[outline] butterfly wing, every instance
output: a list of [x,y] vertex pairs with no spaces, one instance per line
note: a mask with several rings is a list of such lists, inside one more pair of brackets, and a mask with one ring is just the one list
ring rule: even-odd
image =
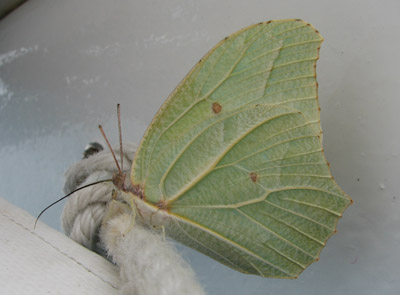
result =
[[311,25],[300,20],[283,20],[262,23],[248,27],[224,39],[198,63],[178,86],[163,105],[151,123],[137,151],[132,167],[131,182],[142,189],[147,203],[156,204],[162,202],[172,221],[166,229],[172,237],[239,271],[271,277],[295,278],[311,263],[316,261],[327,240],[335,231],[336,223],[352,200],[337,186],[330,173],[329,167],[323,154],[315,69],[322,37]]

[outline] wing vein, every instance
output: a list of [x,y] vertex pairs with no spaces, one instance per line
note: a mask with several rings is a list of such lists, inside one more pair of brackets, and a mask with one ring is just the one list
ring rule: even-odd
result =
[[228,238],[213,230],[203,226],[200,224],[193,221],[187,219],[182,216],[176,215],[178,214],[173,214],[177,219],[178,217],[181,222],[185,222],[202,230],[221,240],[222,240],[234,248],[238,249],[238,250],[248,254],[258,260],[263,262],[267,264],[273,268],[291,277],[295,276],[294,275],[276,265],[264,258],[258,255],[249,249]]
[[210,251],[211,252],[220,257],[224,260],[226,261],[230,264],[237,267],[239,270],[240,268],[240,267],[223,255],[215,251],[197,239],[187,232],[179,223],[179,222],[173,219],[176,226],[180,228],[183,233],[189,238],[194,241],[194,242],[199,244]]
[[309,217],[294,211],[288,209],[284,207],[278,206],[278,205],[271,202],[266,199],[265,198],[264,202],[269,204],[270,205],[275,207],[292,214],[297,216],[301,218],[303,218],[316,224],[319,226],[323,227],[329,230],[333,231],[334,229],[331,228],[326,225],[319,222]]
[[[275,143],[271,145],[258,150],[239,159],[235,161],[230,163],[229,165],[232,164],[236,164],[241,162],[242,161],[252,157],[271,148],[275,147],[279,145],[283,144],[296,140],[304,138],[313,138],[316,136],[314,135],[310,135],[306,136],[301,136],[292,138]],[[218,166],[218,168],[227,166],[228,164],[223,165],[225,166]],[[287,159],[286,156],[285,159]]]
[[[217,157],[214,161],[210,163],[206,169],[187,184],[179,191],[178,191],[174,197],[169,199],[170,204],[178,199],[186,192],[214,169],[217,164],[234,146],[250,133],[259,127],[267,122],[288,114],[284,113],[261,121],[255,125],[250,128],[228,146],[224,150],[219,157]],[[166,172],[161,179],[163,185],[164,185],[164,181],[167,175],[171,170],[185,150],[189,147],[191,143],[201,135],[208,129],[215,125],[218,121],[213,124],[202,130],[195,138],[188,142],[188,143],[185,147],[181,152],[178,157],[176,157],[169,167]]]
[[247,218],[254,223],[258,225],[278,238],[294,248],[302,252],[308,256],[314,259],[318,258],[316,257],[310,253],[309,254],[306,250],[299,247],[288,240],[286,239],[278,233],[272,230],[248,215],[239,209],[237,209],[238,212]]

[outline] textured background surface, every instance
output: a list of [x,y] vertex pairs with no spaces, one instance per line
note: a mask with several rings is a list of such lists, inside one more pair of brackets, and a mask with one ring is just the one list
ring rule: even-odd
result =
[[[400,155],[398,81],[400,76],[399,41],[397,37],[400,30],[400,4],[395,1],[269,1],[112,1],[70,1],[30,0],[0,22],[0,196],[35,215],[48,204],[62,195],[63,173],[70,164],[78,159],[87,141],[102,140],[96,126],[102,122],[112,142],[117,142],[115,111],[116,103],[121,102],[124,140],[138,142],[159,106],[189,70],[210,48],[227,35],[245,26],[265,20],[284,18],[301,18],[313,24],[325,38],[317,68],[325,151],[337,182],[355,201],[339,223],[338,234],[331,238],[322,253],[320,262],[314,264],[295,281],[264,279],[238,273],[188,249],[183,249],[209,294],[398,294],[400,283],[398,279],[400,225]],[[43,216],[43,221],[59,229],[61,205],[52,209]]]

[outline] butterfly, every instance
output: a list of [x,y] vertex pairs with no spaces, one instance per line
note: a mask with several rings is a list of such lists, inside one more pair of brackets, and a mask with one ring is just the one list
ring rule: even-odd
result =
[[240,272],[268,277],[285,278],[297,278],[302,271],[319,258],[319,254],[330,236],[335,233],[338,220],[352,201],[340,188],[333,179],[323,152],[316,75],[316,63],[323,38],[313,26],[301,20],[290,19],[264,22],[247,27],[225,38],[206,54],[192,69],[167,99],[153,119],[136,151],[127,185],[122,171],[112,179],[116,187],[125,192],[127,202],[148,226],[163,226],[168,236]]

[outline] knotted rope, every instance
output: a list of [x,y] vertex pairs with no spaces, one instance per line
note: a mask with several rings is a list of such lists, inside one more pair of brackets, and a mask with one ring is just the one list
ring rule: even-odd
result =
[[[66,202],[62,215],[62,226],[67,236],[86,247],[112,260],[119,267],[121,280],[121,294],[165,294],[205,294],[198,282],[192,269],[177,252],[175,248],[170,242],[166,241],[163,235],[146,227],[135,215],[132,209],[125,205],[120,193],[116,192],[113,199],[114,186],[110,181],[92,186],[74,193]],[[114,160],[110,152],[106,150],[93,155],[74,164],[69,168],[65,175],[66,179],[64,190],[66,194],[82,186],[101,180],[110,179],[117,170]],[[125,169],[128,177],[136,148],[135,144],[125,144],[123,148]],[[114,150],[118,160],[119,158],[119,148]]]

